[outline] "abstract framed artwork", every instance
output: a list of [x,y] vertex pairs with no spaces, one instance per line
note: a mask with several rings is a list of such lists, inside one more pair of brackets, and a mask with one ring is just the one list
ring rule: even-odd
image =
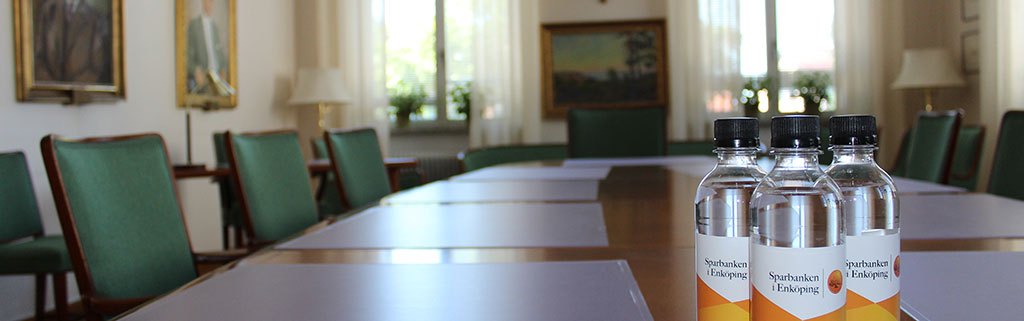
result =
[[125,93],[123,47],[123,0],[13,0],[13,6],[17,99],[21,101],[38,101],[80,103],[92,100],[110,100],[123,98]]
[[178,102],[179,107],[194,106],[202,106],[206,108],[234,108],[237,104],[237,93],[223,97],[214,95],[210,83],[210,77],[217,77],[237,90],[236,9],[235,0],[176,0],[176,82]]
[[668,106],[667,62],[664,19],[593,23],[547,24],[542,26],[542,90],[544,117],[549,118],[564,118],[568,108],[618,108]]

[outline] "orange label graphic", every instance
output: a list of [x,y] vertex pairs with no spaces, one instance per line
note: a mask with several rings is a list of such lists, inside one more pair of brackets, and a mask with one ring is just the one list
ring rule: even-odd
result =
[[838,293],[842,288],[843,279],[842,274],[839,270],[835,270],[829,275],[828,282],[828,287],[831,293]]
[[899,319],[900,264],[899,233],[895,234],[847,236],[847,253],[845,281],[848,290],[847,315],[847,320],[865,320],[894,321]]
[[695,242],[695,266],[697,286],[697,320],[704,321],[747,321],[749,317],[749,295],[748,254],[749,242],[747,237],[725,237],[704,235],[697,232]]
[[895,276],[898,277],[900,276],[900,258],[901,257],[897,256],[894,261],[893,267],[893,271]]

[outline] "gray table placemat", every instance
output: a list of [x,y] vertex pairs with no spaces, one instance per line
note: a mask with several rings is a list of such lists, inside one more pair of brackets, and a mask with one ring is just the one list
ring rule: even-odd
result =
[[611,167],[582,167],[578,168],[566,167],[488,167],[452,177],[451,180],[456,181],[483,180],[602,180],[606,178],[610,171]]
[[901,229],[901,238],[906,239],[948,239],[973,238],[1024,237],[1024,202],[988,194],[933,194],[929,195],[900,195]]
[[567,159],[562,162],[562,167],[595,167],[618,166],[640,166],[663,165],[668,165],[692,162],[709,162],[713,163],[717,162],[716,157],[706,156],[669,156],[665,157],[640,157],[618,158],[585,158]]
[[609,246],[601,205],[597,203],[531,203],[527,204],[454,204],[432,205],[398,205],[373,208],[343,220],[317,231],[278,245],[276,249],[333,249],[356,248],[439,248],[462,247],[592,247]]
[[940,321],[945,320],[1020,320],[1024,314],[1024,276],[1019,271],[1024,264],[1024,253],[1004,252],[922,252],[910,253],[904,252],[901,256],[901,308],[908,314],[918,320]]
[[382,200],[382,204],[421,203],[491,202],[562,201],[593,201],[597,199],[598,189],[598,181],[472,181],[466,182],[438,181],[429,184],[389,196]]
[[127,316],[123,320],[451,320],[607,320],[612,321],[653,320],[626,261],[547,262],[474,264],[377,264],[245,265],[212,278],[193,287],[161,299]]

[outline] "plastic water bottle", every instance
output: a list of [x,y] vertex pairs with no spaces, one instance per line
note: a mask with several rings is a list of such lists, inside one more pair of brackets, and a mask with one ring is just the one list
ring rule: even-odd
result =
[[899,259],[900,255],[900,233],[898,202],[895,186],[891,178],[874,160],[877,141],[876,117],[868,115],[833,116],[830,120],[831,143],[835,158],[826,172],[840,187],[844,200],[847,257],[846,262],[847,272],[846,277],[848,289],[847,320],[898,320],[900,316],[899,303],[900,281]]
[[772,151],[776,159],[774,167],[756,187],[751,202],[750,262],[751,294],[750,320],[772,320],[795,319],[804,320],[820,317],[824,319],[842,319],[845,315],[846,293],[845,270],[846,254],[842,204],[840,190],[834,181],[826,175],[818,165],[820,124],[818,116],[784,116],[771,119]]
[[697,320],[749,320],[749,296],[748,259],[749,237],[749,202],[755,186],[766,174],[756,163],[759,141],[758,119],[753,118],[723,118],[715,121],[715,151],[718,155],[718,163],[704,178],[699,186],[695,200],[696,231],[695,240],[695,256],[697,276]]

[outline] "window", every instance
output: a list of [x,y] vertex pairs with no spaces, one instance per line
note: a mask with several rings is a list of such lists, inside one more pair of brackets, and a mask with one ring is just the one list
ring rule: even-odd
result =
[[[384,8],[386,69],[385,74],[389,96],[398,91],[422,91],[427,96],[420,113],[411,115],[409,129],[427,129],[464,128],[462,122],[466,117],[458,112],[450,94],[456,87],[467,86],[472,79],[473,72],[471,39],[472,35],[472,0],[384,0]],[[394,123],[397,117],[392,113],[391,119]]]
[[[804,101],[797,94],[793,85],[799,75],[816,72],[834,80],[835,49],[833,28],[834,10],[834,2],[818,0],[740,0],[741,62],[741,72],[745,78],[758,77],[767,77],[772,80],[767,90],[761,92],[760,112],[795,113],[804,112]],[[829,100],[822,101],[820,111],[834,111],[835,92],[834,84],[827,89]]]

